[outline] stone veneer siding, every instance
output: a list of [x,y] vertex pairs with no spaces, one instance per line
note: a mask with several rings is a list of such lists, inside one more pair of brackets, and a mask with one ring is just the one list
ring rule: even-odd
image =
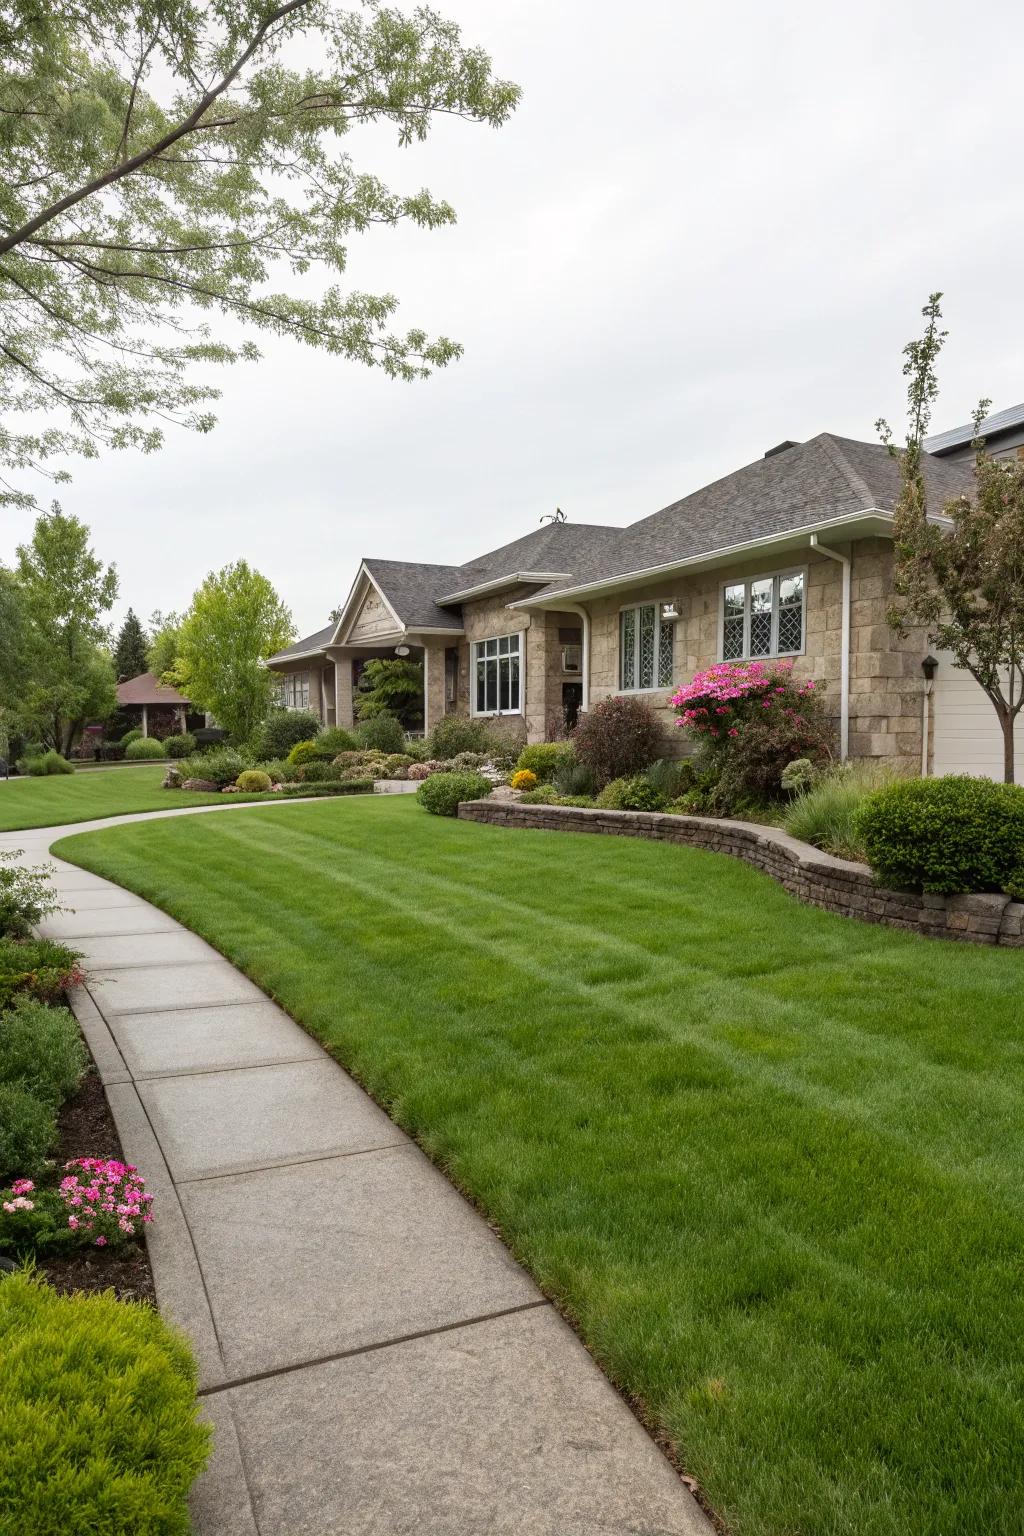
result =
[[[842,613],[840,564],[808,547],[781,556],[759,557],[688,576],[682,574],[628,589],[588,603],[592,622],[590,690],[591,704],[619,691],[619,611],[631,603],[676,601],[681,611],[675,634],[673,689],[649,690],[638,694],[658,712],[679,752],[689,751],[686,735],[676,729],[670,701],[673,690],[720,659],[721,584],[806,567],[805,650],[794,662],[794,676],[824,683],[829,707],[839,716]],[[850,757],[883,758],[907,770],[920,768],[923,679],[919,663],[929,648],[925,634],[915,631],[902,639],[891,632],[885,618],[892,594],[893,549],[891,540],[872,538],[848,542],[825,540],[851,558]]]
[[523,804],[512,801],[491,799],[462,803],[458,811],[459,819],[511,827],[630,836],[678,843],[740,858],[772,877],[797,899],[828,911],[926,935],[982,944],[1024,948],[1024,905],[1002,894],[986,893],[946,896],[891,891],[876,886],[866,865],[834,858],[775,829],[739,821],[652,813]]

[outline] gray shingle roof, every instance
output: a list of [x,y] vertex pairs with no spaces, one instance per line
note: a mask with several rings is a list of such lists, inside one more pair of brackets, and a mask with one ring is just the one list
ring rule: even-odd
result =
[[461,567],[389,560],[367,559],[363,563],[407,628],[433,628],[462,630],[462,617],[457,608],[440,608],[435,599],[460,585]]
[[301,655],[308,652],[319,651],[329,642],[335,627],[333,622],[320,630],[295,642],[290,646],[274,654],[269,660],[277,662]]
[[[544,590],[544,596],[576,586],[639,571],[874,508],[892,511],[899,489],[898,465],[885,447],[822,434],[809,441],[750,464],[629,526],[610,544],[590,552],[577,564],[571,581],[552,583]],[[930,459],[924,467],[930,510],[936,510],[971,484],[969,466]]]

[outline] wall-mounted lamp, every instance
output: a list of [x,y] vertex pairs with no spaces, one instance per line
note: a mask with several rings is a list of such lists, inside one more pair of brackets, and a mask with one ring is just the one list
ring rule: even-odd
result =
[[410,653],[410,647],[401,643],[400,645],[395,646],[394,651],[395,655],[402,658],[407,657]]
[[677,620],[679,616],[678,606],[675,600],[671,600],[661,604],[661,619],[667,622]]
[[934,678],[939,663],[936,657],[929,654],[921,661],[921,667],[924,677],[927,682],[931,682]]

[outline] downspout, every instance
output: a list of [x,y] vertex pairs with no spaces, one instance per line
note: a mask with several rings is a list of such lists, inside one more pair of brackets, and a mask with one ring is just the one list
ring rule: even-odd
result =
[[922,706],[922,730],[921,777],[926,779],[929,775],[929,739],[930,717],[930,703],[933,685],[932,679],[927,679],[924,686]]
[[851,561],[849,557],[828,546],[820,543],[817,534],[811,533],[810,544],[813,549],[841,564],[842,568],[842,603],[840,681],[840,756],[842,761],[847,761],[849,749],[850,650],[851,630]]
[[590,694],[590,661],[591,639],[591,620],[588,611],[580,604],[564,603],[561,611],[571,612],[582,619],[582,665],[581,674],[582,696],[581,711],[589,710]]

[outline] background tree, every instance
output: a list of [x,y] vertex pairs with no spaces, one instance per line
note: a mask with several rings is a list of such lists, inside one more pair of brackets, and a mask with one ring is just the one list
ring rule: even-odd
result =
[[117,597],[118,581],[115,566],[104,566],[89,546],[89,530],[82,522],[56,509],[37,518],[31,542],[17,548],[16,579],[31,637],[27,672],[18,689],[17,713],[24,729],[66,755],[89,720],[107,718],[116,708],[115,680],[103,617]]
[[0,757],[9,758],[10,736],[19,729],[19,714],[26,681],[31,669],[32,635],[25,599],[13,573],[0,565]]
[[423,724],[423,707],[424,668],[421,662],[397,658],[372,658],[367,661],[360,675],[355,703],[356,713],[361,721],[381,715],[393,715],[407,730]]
[[[101,447],[156,448],[167,420],[205,431],[214,423],[205,405],[218,391],[188,378],[192,364],[256,357],[255,347],[236,343],[238,324],[290,337],[405,378],[419,377],[459,355],[456,343],[415,330],[392,333],[395,297],[343,291],[330,280],[344,271],[348,238],[374,224],[435,226],[454,222],[454,209],[424,191],[401,195],[357,168],[341,145],[354,125],[392,122],[403,145],[425,138],[436,113],[499,126],[516,107],[518,88],[493,78],[487,54],[461,45],[458,28],[425,8],[403,15],[369,0],[348,11],[329,0],[207,0],[201,6],[182,0],[10,0],[0,7],[0,436],[0,466],[16,473],[76,453],[94,457]],[[227,323],[218,337],[194,321],[205,310]],[[7,500],[32,502],[25,488],[2,481]],[[316,267],[327,277],[317,294],[305,274]]]
[[147,661],[148,642],[145,632],[133,609],[129,608],[118,634],[114,650],[113,663],[116,677],[120,680],[133,678],[148,670]]
[[172,671],[178,651],[181,622],[181,616],[173,611],[165,614],[157,610],[150,616],[149,627],[150,639],[146,654],[146,669],[159,678]]
[[896,450],[888,424],[881,419],[876,426],[900,464],[901,488],[894,519],[895,554],[894,597],[888,620],[895,631],[904,636],[913,625],[925,627],[930,643],[951,652],[956,665],[970,672],[993,704],[1002,732],[1005,782],[1015,781],[1014,726],[1024,702],[1024,464],[1016,459],[994,459],[985,452],[979,428],[991,402],[982,399],[974,414],[975,433],[974,492],[952,499],[942,508],[945,525],[928,520],[922,446],[938,391],[936,363],[947,333],[940,329],[942,294],[935,292],[922,311],[926,321],[923,337],[904,348],[904,374],[908,379],[909,426],[904,449]]
[[194,596],[178,632],[177,656],[170,676],[196,709],[210,712],[238,743],[248,741],[265,718],[273,700],[275,677],[263,664],[267,657],[290,643],[296,634],[290,612],[280,601],[270,581],[241,560],[209,575]]

